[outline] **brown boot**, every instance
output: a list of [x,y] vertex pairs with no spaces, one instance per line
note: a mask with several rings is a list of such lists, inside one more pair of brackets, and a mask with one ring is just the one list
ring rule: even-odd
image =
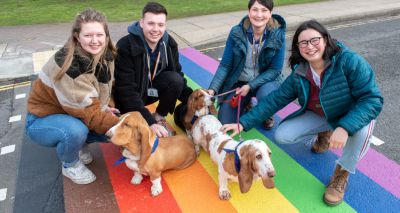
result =
[[318,133],[318,135],[317,139],[313,145],[312,146],[311,151],[319,154],[325,152],[329,149],[329,140],[332,134],[332,131],[328,131],[324,132]]
[[339,165],[337,165],[333,175],[330,182],[326,188],[323,199],[325,203],[331,206],[335,206],[341,203],[343,200],[344,195],[348,180],[349,172],[345,170]]
[[274,119],[275,118],[271,117],[269,118],[263,122],[263,127],[267,130],[269,130],[273,128],[274,124]]

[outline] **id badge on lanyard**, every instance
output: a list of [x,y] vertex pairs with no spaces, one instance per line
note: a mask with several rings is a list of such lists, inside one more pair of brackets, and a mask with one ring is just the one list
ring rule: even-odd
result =
[[149,77],[150,84],[150,88],[147,89],[147,95],[151,97],[158,97],[158,90],[152,86],[152,82],[156,74],[160,57],[160,52],[158,52],[157,60],[156,61],[154,67],[153,73],[151,73],[150,68],[150,60],[148,55],[148,61],[149,73],[148,77]]

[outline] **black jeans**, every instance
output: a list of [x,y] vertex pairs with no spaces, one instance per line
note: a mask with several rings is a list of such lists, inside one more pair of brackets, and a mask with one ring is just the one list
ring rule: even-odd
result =
[[179,73],[171,71],[162,71],[153,79],[152,86],[153,88],[157,89],[158,93],[158,97],[152,97],[148,96],[145,105],[151,104],[157,101],[159,101],[156,111],[160,116],[167,116],[168,112],[172,114],[174,110],[177,100],[180,96],[182,92],[184,85],[184,79]]

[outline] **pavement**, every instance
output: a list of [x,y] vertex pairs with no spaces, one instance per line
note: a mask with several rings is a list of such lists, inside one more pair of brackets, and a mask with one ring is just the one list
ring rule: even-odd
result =
[[[54,51],[63,46],[70,33],[71,23],[62,23],[58,24],[49,24],[14,26],[0,26],[0,79],[4,79],[15,78],[23,76],[28,76],[38,71]],[[288,31],[293,31],[301,22],[311,19],[315,19],[324,24],[336,23],[369,17],[388,15],[395,15],[400,13],[400,0],[329,0],[322,2],[280,6],[274,8],[273,13],[280,14],[286,19]],[[168,20],[167,25],[168,30],[177,40],[180,48],[205,46],[206,45],[225,41],[232,26],[236,25],[247,12],[247,10],[243,11],[224,13],[178,19]],[[118,23],[109,23],[110,31],[112,38],[115,42],[120,38],[127,34],[127,27],[131,22],[120,22]]]

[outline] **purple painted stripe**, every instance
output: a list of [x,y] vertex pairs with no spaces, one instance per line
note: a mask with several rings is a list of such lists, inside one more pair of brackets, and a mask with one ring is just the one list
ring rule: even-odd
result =
[[213,74],[215,74],[219,64],[219,62],[198,51],[193,48],[187,48],[183,49],[180,49],[180,53],[204,69]]
[[291,103],[289,104],[276,113],[279,117],[283,118],[296,111],[301,108],[300,107],[300,106],[294,103]]

